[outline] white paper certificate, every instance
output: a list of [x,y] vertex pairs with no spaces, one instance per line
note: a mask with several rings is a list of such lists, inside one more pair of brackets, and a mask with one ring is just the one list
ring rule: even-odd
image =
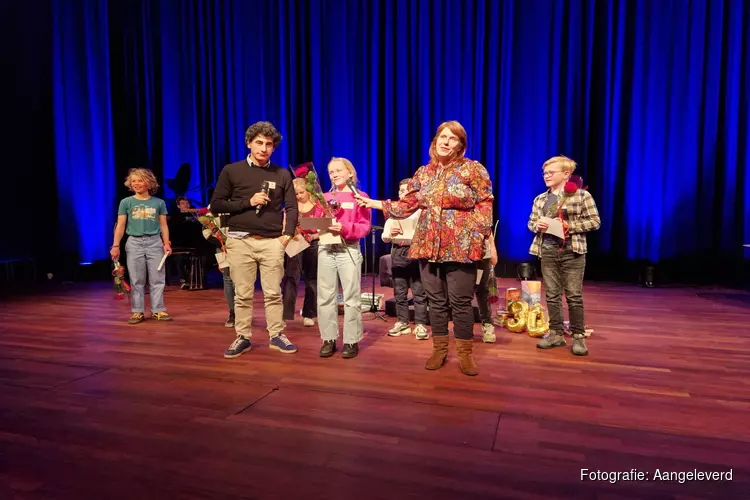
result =
[[546,233],[560,238],[565,239],[562,221],[558,219],[554,219],[547,217],[540,217],[539,222],[543,222],[547,223],[549,227],[546,231]]
[[310,245],[305,238],[300,235],[296,235],[293,239],[288,242],[286,249],[286,254],[291,258],[297,255],[302,252],[306,249],[310,247]]

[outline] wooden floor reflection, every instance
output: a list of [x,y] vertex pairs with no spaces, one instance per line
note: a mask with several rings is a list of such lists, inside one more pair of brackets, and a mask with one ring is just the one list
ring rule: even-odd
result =
[[[573,357],[567,347],[542,352],[528,335],[499,330],[496,344],[482,344],[479,325],[475,328],[475,355],[481,375],[471,378],[460,374],[452,343],[448,364],[434,373],[422,368],[432,344],[410,336],[394,338],[385,335],[391,324],[364,314],[365,336],[357,359],[318,358],[319,330],[302,326],[301,318],[288,324],[287,334],[299,349],[289,356],[269,349],[260,292],[256,298],[253,350],[234,360],[224,360],[222,353],[235,336],[224,325],[226,309],[221,289],[190,292],[170,288],[164,298],[174,321],[127,325],[127,303],[114,301],[109,284],[76,285],[0,302],[0,498],[184,498],[188,499],[227,498],[429,498],[742,498],[750,485],[750,306],[740,292],[712,289],[644,289],[626,285],[586,283],[587,325],[594,329],[587,358]],[[733,471],[732,481],[658,481],[656,472]],[[581,480],[581,469],[610,472],[644,471],[650,481]],[[517,286],[516,281],[501,280],[501,286]]]

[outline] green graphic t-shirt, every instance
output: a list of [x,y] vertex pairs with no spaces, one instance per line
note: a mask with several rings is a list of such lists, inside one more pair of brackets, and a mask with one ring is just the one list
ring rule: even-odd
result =
[[131,195],[130,197],[121,200],[118,211],[118,215],[127,215],[127,219],[126,234],[133,236],[156,235],[160,233],[159,215],[167,215],[167,210],[164,200],[156,197],[152,197],[146,200],[140,200]]

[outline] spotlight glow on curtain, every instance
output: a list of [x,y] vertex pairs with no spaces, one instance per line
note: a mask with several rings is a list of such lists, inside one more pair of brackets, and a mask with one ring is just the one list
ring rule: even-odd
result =
[[65,0],[54,0],[53,5],[53,74],[54,138],[59,204],[59,220],[62,250],[78,255],[84,262],[107,258],[116,213],[113,203],[116,182],[113,157],[112,120],[110,109],[110,95],[107,10],[107,2],[103,0],[92,0],[84,2],[69,2]]
[[[369,1],[321,0],[279,2],[140,0],[112,4],[109,29],[120,48],[112,84],[128,101],[114,119],[131,141],[118,138],[118,147],[143,151],[136,160],[153,164],[169,180],[182,163],[190,163],[192,188],[213,184],[222,166],[245,156],[244,129],[255,120],[271,120],[286,138],[273,157],[281,165],[313,160],[327,185],[325,166],[332,156],[348,156],[358,169],[364,190],[376,197],[396,196],[398,179],[411,175],[428,157],[428,145],[439,122],[456,118],[470,134],[467,155],[484,163],[494,181],[500,258],[525,261],[532,236],[525,227],[533,197],[544,189],[540,167],[548,157],[562,153],[575,159],[599,206],[603,228],[589,240],[591,252],[653,261],[699,255],[742,257],[742,243],[750,242],[750,127],[750,8],[744,1],[508,0],[500,2],[436,0]],[[80,94],[75,84],[93,69],[77,63],[56,73],[62,89],[87,101],[100,120],[106,120],[106,92]],[[89,55],[99,71],[107,64],[106,20],[87,12],[77,16],[89,28],[69,34],[79,40],[99,40]],[[58,36],[61,57],[81,61],[81,46]],[[69,117],[62,132],[82,144],[90,130],[71,131]],[[94,146],[82,150],[83,158],[93,155]]]

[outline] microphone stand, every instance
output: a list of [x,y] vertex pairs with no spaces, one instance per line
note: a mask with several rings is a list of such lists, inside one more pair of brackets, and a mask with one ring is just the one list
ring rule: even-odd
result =
[[376,281],[375,265],[376,253],[375,249],[376,235],[376,230],[382,230],[384,227],[376,226],[371,226],[371,254],[372,290],[371,305],[368,312],[373,313],[375,317],[387,322],[388,320],[380,313],[375,301]]
[[[378,229],[383,230],[383,227],[372,225],[370,230],[371,234],[371,261],[372,283],[371,305],[368,312],[373,313],[375,317],[379,318],[384,321],[388,321],[378,310],[375,300],[376,285],[375,282],[375,260],[376,256],[375,245],[375,233]],[[349,188],[356,197],[361,194],[350,178],[346,183]],[[365,253],[366,251],[366,244],[365,246]]]

